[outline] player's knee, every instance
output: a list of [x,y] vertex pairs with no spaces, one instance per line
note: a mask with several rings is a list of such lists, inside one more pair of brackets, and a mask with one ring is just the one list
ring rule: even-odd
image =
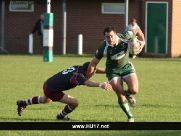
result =
[[47,102],[47,98],[43,97],[40,97],[40,103],[46,103]]
[[43,104],[47,102],[44,100],[42,100],[41,103],[43,103]]
[[136,87],[129,88],[129,90],[130,90],[132,94],[137,94],[139,90],[138,91],[138,87],[134,86]]
[[137,94],[138,93],[138,89],[133,89],[132,92],[133,94]]

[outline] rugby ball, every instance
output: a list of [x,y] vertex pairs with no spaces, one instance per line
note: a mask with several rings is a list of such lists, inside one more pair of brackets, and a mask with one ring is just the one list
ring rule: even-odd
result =
[[137,55],[140,53],[140,49],[141,47],[139,42],[137,38],[137,37],[130,39],[128,43],[128,48],[129,52],[132,56],[136,56]]

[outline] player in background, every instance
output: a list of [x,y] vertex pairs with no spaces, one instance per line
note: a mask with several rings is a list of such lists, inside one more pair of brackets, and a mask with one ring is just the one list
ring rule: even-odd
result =
[[125,31],[130,31],[134,29],[140,29],[140,27],[139,27],[135,18],[133,18],[130,24],[126,27]]
[[[57,119],[64,120],[69,120],[68,116],[65,116],[68,114],[72,112],[77,107],[79,103],[77,99],[71,96],[64,93],[63,91],[65,91],[74,88],[78,85],[85,85],[89,87],[100,87],[103,89],[107,90],[111,90],[111,86],[110,84],[105,82],[103,83],[98,83],[88,80],[85,78],[87,69],[90,63],[91,62],[87,62],[80,66],[73,66],[54,75],[45,81],[43,85],[43,91],[44,95],[42,96],[35,96],[26,100],[18,100],[17,103],[18,109],[17,107],[18,115],[21,116],[22,114],[22,110],[26,108],[29,105],[35,104],[46,103],[50,99],[55,102],[55,101],[58,102],[65,103],[66,105],[60,114],[57,115]],[[105,69],[97,68],[98,69],[95,68],[93,73],[89,76],[91,76],[95,73],[105,73]]]
[[[128,45],[127,42],[129,39],[137,36],[139,40],[139,42],[141,46],[139,53],[140,53],[145,44],[145,41],[144,36],[141,30],[139,29],[135,29],[131,31],[126,31],[122,33],[117,34],[113,27],[106,27],[103,33],[105,37],[105,39],[99,46],[95,53],[95,56],[90,63],[89,67],[87,71],[86,78],[89,79],[94,71],[94,70],[104,55],[107,57],[106,64],[106,75],[110,84],[112,85],[112,87],[118,98],[118,102],[121,108],[127,116],[128,118],[127,122],[134,122],[134,118],[130,110],[128,102],[131,104],[129,105],[133,107],[136,105],[136,101],[132,94],[137,94],[138,92],[138,81],[137,77],[136,72],[133,65],[129,60],[129,53],[127,45]],[[123,82],[126,82],[128,89],[124,91]]]

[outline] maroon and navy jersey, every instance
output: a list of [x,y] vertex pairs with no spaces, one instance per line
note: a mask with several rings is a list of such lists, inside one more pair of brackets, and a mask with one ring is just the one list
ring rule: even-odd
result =
[[85,77],[85,73],[82,67],[83,66],[73,66],[56,74],[49,78],[46,82],[47,87],[50,91],[55,92],[63,91],[68,90],[77,86],[78,85],[83,85],[84,83],[87,79]]

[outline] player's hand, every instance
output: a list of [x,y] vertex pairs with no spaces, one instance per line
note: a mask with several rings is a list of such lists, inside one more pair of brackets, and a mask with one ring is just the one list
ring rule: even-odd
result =
[[142,50],[145,44],[145,42],[143,41],[138,40],[138,41],[140,44],[140,48],[137,54],[139,54]]
[[112,87],[109,83],[105,82],[101,84],[100,87],[108,91],[112,90]]

